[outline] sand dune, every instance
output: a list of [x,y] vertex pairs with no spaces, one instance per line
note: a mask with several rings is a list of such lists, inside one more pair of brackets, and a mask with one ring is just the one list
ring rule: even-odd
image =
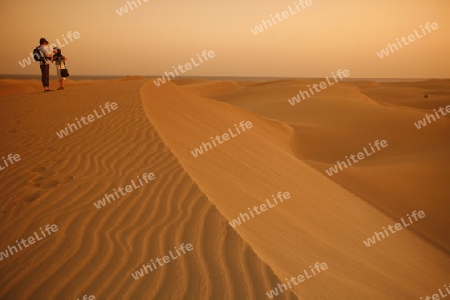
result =
[[[299,88],[287,80],[266,85],[256,94],[258,87],[251,86],[247,89],[225,94],[220,100],[235,104],[239,102],[242,107],[273,119],[280,113],[284,123],[272,121],[227,104],[189,94],[185,84],[181,89],[170,83],[158,89],[147,82],[142,91],[145,110],[163,139],[201,189],[228,220],[236,218],[240,212],[246,212],[248,207],[263,203],[268,196],[279,191],[290,191],[293,200],[282,204],[236,228],[237,232],[248,242],[259,256],[272,267],[281,278],[295,276],[317,261],[325,261],[331,267],[326,272],[293,289],[300,296],[309,299],[342,299],[346,298],[385,299],[417,297],[440,285],[449,277],[449,258],[442,249],[433,245],[414,232],[404,231],[391,238],[381,241],[379,245],[368,248],[361,242],[381,228],[397,221],[371,205],[365,199],[358,197],[307,165],[293,154],[309,144],[307,140],[298,145],[298,127],[306,132],[328,130],[330,137],[342,127],[364,123],[366,115],[358,115],[359,120],[350,119],[355,124],[335,124],[329,117],[338,118],[336,111],[332,113],[325,109],[323,101],[327,100],[331,111],[347,101],[352,104],[344,108],[360,111],[366,105],[376,105],[364,98],[355,87],[342,86],[334,90],[323,91],[322,111],[325,115],[319,115],[320,106],[313,111],[303,111],[303,117],[291,111],[295,109],[287,103],[287,97]],[[194,157],[190,152],[212,136],[222,133],[243,120],[253,122],[254,128],[236,138],[213,149],[198,157]],[[353,145],[360,145],[363,134],[362,129],[359,136],[354,137]],[[343,141],[333,155],[346,153]],[[281,98],[287,108],[281,107]],[[333,126],[321,126],[327,122]],[[292,123],[292,128],[285,123]]]
[[[277,83],[267,87],[264,91],[251,88],[232,93],[213,96],[216,99],[242,107],[263,116],[287,123],[295,130],[293,146],[298,157],[322,173],[338,161],[344,161],[346,156],[357,153],[361,149],[376,140],[386,139],[390,147],[335,175],[331,179],[358,195],[389,216],[399,219],[415,209],[421,209],[430,213],[430,217],[411,230],[418,231],[447,252],[450,250],[450,240],[446,229],[450,224],[448,220],[448,186],[446,178],[450,178],[450,170],[444,166],[450,166],[448,133],[450,129],[450,121],[447,116],[419,130],[413,124],[434,111],[425,107],[439,108],[450,104],[450,97],[443,97],[424,99],[421,93],[428,85],[437,91],[449,91],[449,86],[447,81],[432,81],[421,83],[384,83],[375,85],[379,95],[374,100],[368,97],[373,85],[369,83],[346,83],[331,87],[305,100],[293,107],[287,102],[288,97],[306,89],[313,81],[299,81],[281,85]],[[407,97],[416,106],[410,106],[404,101]],[[399,99],[400,90],[403,97]],[[434,101],[431,105],[428,101]]]
[[[139,90],[145,79],[127,79],[106,83],[73,86],[62,92],[44,93],[2,97],[1,127],[2,133],[1,153],[20,153],[22,161],[1,172],[2,192],[0,207],[1,217],[1,252],[18,239],[29,236],[40,227],[53,223],[58,225],[59,232],[2,261],[0,299],[77,299],[86,294],[102,299],[262,299],[266,291],[279,282],[274,273],[232,229],[185,172],[171,152],[163,143],[155,129],[143,113]],[[107,101],[117,101],[118,110],[60,139],[54,133],[76,118],[84,116]],[[130,274],[157,257],[159,257],[183,243],[192,243],[194,251],[135,281]],[[154,172],[155,180],[99,210],[92,204],[114,188],[122,187],[144,172]],[[283,299],[298,299],[291,293],[285,293]]]
[[[76,299],[88,294],[103,299],[268,299],[267,292],[318,262],[327,262],[328,269],[281,294],[275,299],[415,299],[434,292],[448,282],[450,271],[448,227],[448,143],[449,118],[443,118],[419,130],[412,124],[448,101],[448,81],[435,81],[412,83],[380,83],[366,82],[337,84],[291,107],[287,100],[317,80],[240,81],[209,81],[202,79],[178,79],[158,87],[150,80],[140,77],[100,81],[70,81],[65,91],[42,93],[38,81],[1,80],[0,106],[1,156],[18,152],[22,160],[1,171],[0,230],[0,252],[47,224],[57,224],[59,230],[41,241],[1,261],[0,299]],[[373,156],[330,177],[323,171],[376,139],[386,139],[390,146]],[[362,242],[414,210],[424,210],[427,216],[406,229],[368,247]],[[154,172],[156,179],[97,210],[93,203],[140,175]],[[183,243],[191,243],[194,250],[136,280],[131,275],[157,257],[161,257]],[[213,136],[225,133],[241,121],[250,121],[254,127],[196,157],[191,152]],[[234,228],[228,223],[252,207],[263,203],[280,191],[289,192],[292,197]],[[105,106],[105,102],[117,102],[118,108],[60,139],[56,134],[71,122]],[[422,97],[424,93],[431,95],[428,101]]]

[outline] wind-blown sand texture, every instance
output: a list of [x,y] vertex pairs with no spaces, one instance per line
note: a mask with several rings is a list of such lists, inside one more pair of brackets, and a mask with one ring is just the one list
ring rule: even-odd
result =
[[[327,270],[281,294],[275,299],[416,299],[434,292],[448,282],[450,277],[449,197],[450,159],[450,120],[447,116],[419,130],[412,124],[434,109],[450,104],[450,82],[441,80],[410,83],[349,82],[337,84],[293,106],[286,101],[315,80],[246,81],[215,81],[182,79],[156,87],[151,80],[138,77],[95,82],[69,82],[66,90],[42,94],[38,81],[0,80],[0,127],[1,133],[0,156],[18,152],[22,160],[1,171],[0,220],[0,252],[47,224],[57,224],[60,231],[0,262],[0,299],[77,299],[86,294],[101,299],[267,299],[266,293],[292,276],[297,276],[318,261],[328,263]],[[386,149],[330,177],[323,171],[377,139],[389,141]],[[233,229],[227,222],[279,191],[288,191],[292,196],[289,200]],[[384,226],[393,225],[414,210],[425,210],[426,218],[368,248],[362,242]],[[130,275],[156,257],[160,257],[181,243],[192,243],[194,250],[136,281]],[[117,110],[61,139],[54,134],[71,122],[109,101],[118,103]],[[145,172],[154,172],[156,179],[101,209],[96,209],[92,203]],[[214,136],[223,133],[241,121],[252,121],[252,129],[195,158],[190,152]]]

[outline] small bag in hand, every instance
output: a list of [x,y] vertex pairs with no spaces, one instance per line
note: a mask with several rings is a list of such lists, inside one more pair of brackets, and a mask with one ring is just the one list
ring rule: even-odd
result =
[[69,77],[69,73],[67,67],[66,68],[65,62],[63,62],[64,64],[64,69],[61,68],[60,73],[61,71],[61,77],[65,78],[68,77]]

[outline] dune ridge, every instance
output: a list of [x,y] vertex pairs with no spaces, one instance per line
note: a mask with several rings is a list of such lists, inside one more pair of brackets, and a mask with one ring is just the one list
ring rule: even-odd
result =
[[[299,89],[305,90],[313,81],[307,80],[299,80],[280,86],[279,84],[267,85],[264,91],[252,88],[245,89],[235,92],[210,96],[217,100],[235,105],[264,117],[284,122],[293,128],[294,134],[293,148],[295,156],[326,176],[325,170],[371,143],[377,140],[387,139],[389,146],[381,152],[361,161],[329,178],[366,201],[385,214],[397,220],[416,209],[423,209],[432,217],[424,219],[422,223],[411,229],[436,245],[446,254],[450,251],[450,242],[445,228],[450,225],[447,213],[450,209],[448,201],[446,178],[450,177],[450,169],[443,167],[450,164],[450,160],[447,154],[450,149],[450,143],[447,138],[450,127],[448,116],[440,119],[419,130],[413,124],[434,111],[428,107],[437,108],[450,102],[450,98],[444,96],[439,98],[424,99],[422,92],[428,88],[444,92],[449,90],[448,80],[429,80],[422,82],[379,83],[375,84],[368,82],[344,82],[328,88],[293,107],[286,103],[289,96],[298,93]],[[364,92],[376,89],[377,96],[374,100]],[[408,101],[415,105],[409,106]]]
[[[58,224],[59,232],[0,262],[0,299],[76,299],[86,294],[95,295],[97,299],[240,299],[261,299],[279,280],[270,267],[259,259],[251,248],[228,226],[226,221],[185,172],[143,112],[140,96],[140,88],[145,81],[142,77],[123,80],[73,86],[62,92],[13,95],[0,97],[1,106],[0,120],[4,142],[0,146],[1,153],[20,153],[22,161],[1,172],[0,223],[0,251],[46,224]],[[58,138],[55,133],[77,117],[82,116],[108,101],[116,101],[119,109],[62,139]],[[145,172],[154,172],[156,179],[101,209],[96,209],[92,204],[114,188],[124,185]],[[182,243],[193,243],[194,250],[136,281],[130,275],[156,257],[160,257]],[[292,292],[286,292],[279,299],[298,299]]]
[[[273,108],[282,103],[274,98],[269,89],[283,87],[282,97],[299,88],[287,82],[268,83],[256,96],[256,88],[250,86],[249,91],[241,90],[225,93],[219,100],[230,99],[229,103],[237,104],[247,110],[196,95],[185,83],[181,88],[172,83],[157,88],[146,82],[141,91],[145,111],[165,142],[200,188],[228,220],[235,219],[240,212],[246,212],[248,207],[261,204],[267,196],[281,190],[290,192],[293,199],[257,217],[235,229],[263,260],[268,263],[280,278],[290,278],[317,261],[325,261],[329,266],[329,270],[293,289],[298,296],[310,299],[360,298],[373,299],[416,297],[441,284],[449,275],[449,257],[407,229],[369,248],[361,242],[383,227],[396,222],[366,202],[303,162],[294,154],[298,132],[292,125],[320,127],[317,119],[313,123],[305,124],[305,120],[291,122],[296,116],[282,107],[284,122],[276,122],[273,116],[281,111]],[[218,146],[200,157],[194,158],[189,152],[211,137],[221,133],[242,120],[250,120],[255,128],[230,142]],[[377,105],[372,101],[367,102],[356,88],[337,83],[337,89],[326,89],[321,96],[334,97],[330,103],[336,107],[343,101],[349,101],[358,108],[364,105]],[[308,99],[305,103],[314,103],[317,99]],[[249,112],[269,117],[272,121]],[[422,277],[416,276],[419,269]],[[206,93],[202,86],[201,94]]]

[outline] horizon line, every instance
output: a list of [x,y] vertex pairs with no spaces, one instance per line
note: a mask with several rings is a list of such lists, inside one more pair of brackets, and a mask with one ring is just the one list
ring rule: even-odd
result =
[[[235,77],[244,78],[269,78],[292,79],[320,79],[325,78],[330,76],[319,77],[321,76],[314,76],[310,77],[300,76],[292,77],[294,76],[260,76],[238,75],[233,76],[229,75],[199,75],[193,76],[178,76],[170,80],[182,79],[181,78],[187,79],[198,78],[202,77],[205,78],[237,78]],[[440,80],[443,79],[450,79],[450,78],[440,77],[348,77],[341,80],[358,79],[423,79],[427,80],[436,79]],[[73,75],[70,77],[90,77],[88,76],[97,77],[142,77],[159,78],[165,76],[157,75],[103,75],[105,74],[91,75],[81,74],[79,75]],[[0,76],[34,76],[39,77],[39,74],[34,73],[32,74],[0,74]]]

